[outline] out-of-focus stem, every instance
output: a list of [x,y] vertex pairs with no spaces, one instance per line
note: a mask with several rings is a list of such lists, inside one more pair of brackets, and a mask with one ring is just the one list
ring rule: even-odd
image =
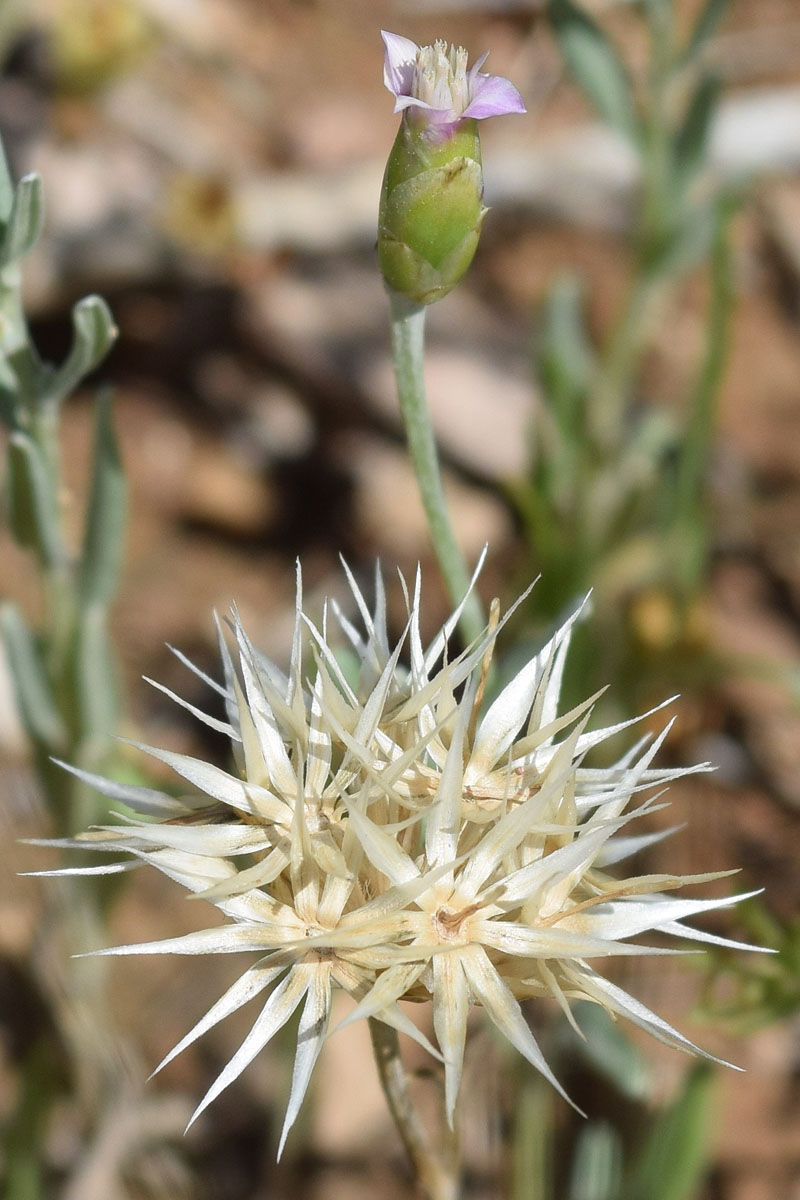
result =
[[678,466],[674,512],[675,529],[693,527],[698,541],[690,561],[682,563],[683,581],[689,590],[696,588],[703,566],[706,550],[704,533],[706,523],[703,518],[704,484],[710,444],[713,432],[717,397],[725,364],[733,296],[731,252],[728,228],[735,204],[730,198],[722,198],[718,215],[712,254],[711,283],[706,351],[689,402],[690,421]]
[[431,1145],[429,1135],[421,1117],[411,1098],[408,1077],[402,1064],[397,1031],[384,1023],[371,1017],[369,1024],[373,1050],[381,1084],[396,1126],[412,1164],[416,1180],[427,1200],[459,1200],[460,1193],[457,1161],[451,1161],[445,1153]]
[[[470,574],[454,533],[445,500],[435,439],[429,416],[424,383],[424,330],[426,310],[424,306],[411,303],[396,293],[390,293],[393,360],[401,409],[405,425],[409,451],[436,556],[453,603],[459,604],[470,587]],[[468,598],[462,613],[460,624],[466,641],[471,642],[481,635],[485,624],[484,615],[477,594],[473,592]]]

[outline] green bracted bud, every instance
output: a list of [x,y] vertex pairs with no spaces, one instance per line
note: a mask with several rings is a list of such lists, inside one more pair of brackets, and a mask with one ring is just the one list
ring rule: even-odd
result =
[[405,115],[391,151],[384,176],[379,217],[378,251],[382,273],[388,286],[414,303],[427,305],[445,296],[463,276],[475,254],[486,209],[483,205],[483,181],[477,120],[462,120],[448,138],[432,137],[430,129]]
[[507,79],[480,72],[486,54],[469,70],[467,51],[439,40],[422,48],[403,36],[381,31],[385,46],[384,84],[395,97],[395,112],[402,112],[401,125],[387,163],[380,204],[378,246],[381,269],[389,289],[415,305],[427,305],[446,295],[464,275],[475,253],[485,212],[478,121],[493,116],[525,111],[519,92]]

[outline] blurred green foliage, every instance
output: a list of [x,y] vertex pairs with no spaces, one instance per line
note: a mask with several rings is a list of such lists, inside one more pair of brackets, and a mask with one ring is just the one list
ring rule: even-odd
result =
[[44,613],[40,628],[35,632],[19,608],[9,600],[0,607],[0,625],[22,719],[33,746],[46,798],[59,829],[65,833],[83,828],[92,818],[97,802],[80,782],[69,780],[52,766],[54,756],[88,768],[96,767],[108,750],[108,737],[115,727],[117,707],[116,667],[107,632],[108,611],[116,589],[122,556],[126,503],[125,486],[108,397],[97,401],[90,490],[81,545],[77,550],[70,544],[66,516],[59,422],[62,403],[106,355],[117,333],[110,312],[101,297],[89,296],[74,306],[72,347],[60,367],[43,362],[30,335],[22,305],[20,262],[39,237],[43,219],[42,185],[38,175],[30,175],[13,185],[0,147],[0,417],[9,434],[5,476],[6,510],[12,536],[34,561],[43,593]]
[[710,1158],[710,1133],[714,1102],[714,1071],[707,1062],[691,1067],[677,1092],[667,1104],[654,1105],[654,1079],[647,1063],[625,1032],[602,1008],[583,1002],[575,1005],[574,1015],[587,1040],[580,1040],[560,1022],[548,1031],[548,1056],[558,1075],[563,1078],[588,1110],[588,1119],[576,1118],[565,1127],[561,1105],[543,1080],[525,1066],[520,1070],[514,1120],[515,1155],[512,1167],[512,1200],[663,1200],[692,1200],[700,1194]]
[[[660,658],[661,673],[675,673],[681,661],[695,663],[702,640],[702,594],[710,540],[707,472],[717,394],[724,366],[732,290],[729,230],[738,197],[713,182],[708,159],[709,134],[718,95],[718,82],[705,66],[704,50],[726,7],[717,0],[708,0],[688,35],[680,38],[673,0],[647,0],[634,6],[648,33],[648,61],[640,79],[634,79],[619,48],[574,0],[549,0],[548,16],[570,77],[602,117],[632,147],[640,165],[640,189],[630,247],[631,271],[627,298],[611,329],[599,340],[590,335],[584,286],[573,274],[557,277],[544,300],[538,326],[536,365],[542,401],[535,419],[530,473],[510,489],[541,581],[532,594],[529,613],[537,628],[551,622],[592,587],[594,594],[593,634],[582,631],[572,668],[582,685],[614,682],[613,694],[626,696],[634,709],[642,682],[641,657]],[[667,406],[646,404],[644,370],[667,301],[691,272],[702,266],[708,269],[709,289],[703,348],[681,403]]]
[[754,898],[739,906],[737,916],[748,938],[755,944],[773,950],[774,954],[743,959],[729,951],[712,949],[699,1014],[702,1019],[723,1026],[738,1035],[748,1034],[800,1012],[800,915],[782,921],[774,915],[760,898]]

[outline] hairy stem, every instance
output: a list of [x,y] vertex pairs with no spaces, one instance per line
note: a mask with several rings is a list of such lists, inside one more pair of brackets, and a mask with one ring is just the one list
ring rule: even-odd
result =
[[416,1180],[426,1200],[459,1200],[460,1193],[457,1160],[431,1145],[428,1132],[421,1116],[411,1098],[408,1077],[402,1064],[397,1031],[377,1019],[369,1018],[369,1025],[375,1059],[381,1084],[396,1126],[412,1164]]
[[[393,360],[401,409],[405,425],[409,451],[437,559],[453,603],[459,605],[470,585],[470,574],[454,533],[445,500],[435,439],[429,416],[424,383],[424,330],[426,310],[424,306],[410,303],[396,293],[390,293]],[[465,640],[471,642],[481,634],[485,623],[481,604],[476,594],[472,593],[464,606],[460,623]]]

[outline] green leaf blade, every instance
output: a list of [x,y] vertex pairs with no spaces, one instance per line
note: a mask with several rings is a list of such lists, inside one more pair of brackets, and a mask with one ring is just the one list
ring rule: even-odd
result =
[[0,249],[0,267],[5,268],[16,264],[34,245],[41,231],[44,218],[44,204],[41,178],[34,173],[23,178],[17,186]]
[[9,438],[7,476],[9,522],[13,534],[19,545],[35,551],[45,569],[56,566],[63,558],[61,534],[57,519],[57,506],[53,494],[52,481],[41,449],[28,434],[18,431]]
[[48,387],[48,397],[54,400],[61,400],[73,391],[85,376],[89,374],[103,359],[115,341],[118,331],[109,307],[99,295],[89,295],[74,306],[72,314],[73,330],[73,344],[67,359],[51,378]]
[[81,558],[79,587],[82,604],[87,607],[98,605],[107,607],[115,595],[123,556],[127,501],[127,487],[112,417],[112,405],[109,397],[105,396],[98,400],[96,414],[93,472]]
[[0,609],[0,628],[7,656],[21,719],[30,739],[49,754],[63,754],[69,744],[68,733],[55,702],[51,687],[34,638],[24,618],[15,605],[7,602]]
[[548,0],[548,15],[564,59],[576,81],[592,104],[609,124],[632,142],[638,142],[640,132],[631,83],[626,67],[609,38],[572,0]]
[[671,1107],[657,1120],[644,1144],[634,1168],[631,1187],[626,1200],[693,1200],[699,1189],[708,1160],[714,1081],[713,1069],[707,1064],[698,1064],[689,1074],[683,1090]]

